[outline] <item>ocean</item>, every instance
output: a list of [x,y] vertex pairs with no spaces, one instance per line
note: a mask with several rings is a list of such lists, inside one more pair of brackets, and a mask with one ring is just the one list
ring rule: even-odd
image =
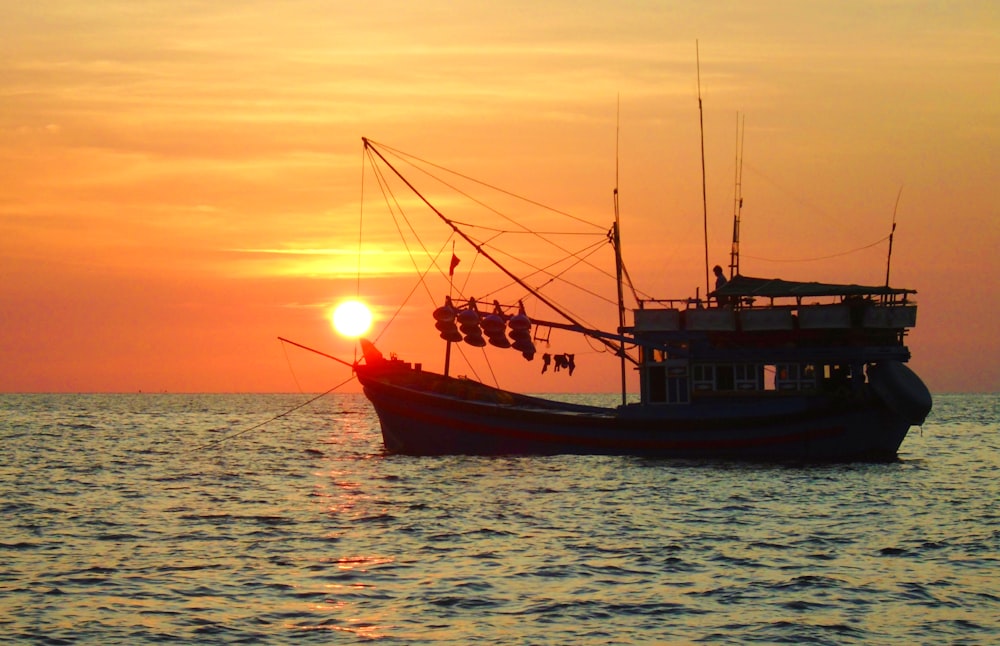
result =
[[930,418],[906,437],[898,461],[886,464],[785,465],[680,462],[622,457],[414,457],[384,455],[375,415],[361,395],[329,395],[289,413],[310,395],[31,395],[0,395],[0,641],[37,644],[244,643],[539,644],[802,643],[825,644],[1000,644],[1000,395],[938,395]]

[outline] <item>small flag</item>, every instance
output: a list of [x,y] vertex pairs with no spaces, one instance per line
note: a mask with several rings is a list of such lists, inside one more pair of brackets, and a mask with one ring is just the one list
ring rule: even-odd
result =
[[449,272],[449,276],[453,276],[456,268],[460,261],[460,259],[453,253],[451,258]]

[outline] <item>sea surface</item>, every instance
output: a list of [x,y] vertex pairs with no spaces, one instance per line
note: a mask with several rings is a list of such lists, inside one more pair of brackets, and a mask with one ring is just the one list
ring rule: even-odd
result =
[[840,644],[1000,644],[1000,395],[938,395],[930,419],[907,436],[897,462],[885,464],[777,465],[681,462],[620,457],[416,458],[384,454],[375,415],[360,395],[329,395],[305,406],[308,395],[0,395],[0,642],[41,644],[242,643],[540,644],[787,643]]

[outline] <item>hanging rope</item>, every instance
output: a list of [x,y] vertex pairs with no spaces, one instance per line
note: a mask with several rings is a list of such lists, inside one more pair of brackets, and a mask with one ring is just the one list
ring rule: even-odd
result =
[[885,236],[869,244],[853,249],[828,255],[816,257],[792,259],[778,259],[766,258],[743,254],[743,256],[756,260],[767,262],[784,263],[789,263],[810,262],[830,259],[852,254],[878,245],[888,240],[890,236]]
[[[420,279],[420,283],[424,285],[432,302],[435,298],[422,279],[429,269],[422,270],[417,264],[415,256],[410,247],[399,221],[400,217],[405,223],[427,257],[432,257],[418,234],[406,216],[381,169],[375,162],[370,151],[368,151],[369,161],[374,171],[386,205],[389,209],[391,217],[406,251]],[[397,218],[397,209],[399,213]]]
[[[510,221],[508,217],[470,196],[414,163],[416,161],[500,193],[559,215],[569,218],[578,222],[603,231],[605,227],[594,223],[499,187],[436,164],[428,160],[407,153],[373,140],[369,140],[380,148],[393,153],[398,158],[415,169],[468,198],[474,202]],[[514,223],[523,228],[526,233],[533,233],[527,228],[515,222]]]
[[352,373],[352,376],[343,382],[308,400],[267,420],[232,434],[187,450],[179,453],[186,453],[195,452],[207,448],[212,447],[260,428],[292,413],[310,404],[342,387],[356,378]]
[[280,345],[282,349],[288,367],[294,382],[299,393],[303,392],[298,380],[294,369],[292,365],[291,360],[288,354],[286,344],[282,343]]
[[399,315],[410,300],[419,287],[423,286],[433,304],[434,298],[426,282],[425,277],[432,267],[437,267],[437,259],[447,246],[447,242],[451,240],[452,236],[449,237],[442,246],[437,255],[433,258],[429,267],[421,273],[418,272],[418,280],[382,328],[382,331],[377,334],[372,341],[377,343],[388,328]]
[[[556,280],[580,290],[594,297],[614,305],[614,301],[588,288],[566,279],[564,275],[578,265],[585,262],[586,258],[603,248],[604,244],[602,240],[580,251],[587,251],[586,255],[581,256],[578,252],[555,261],[544,267],[538,267],[498,247],[490,246],[496,253],[518,261],[534,270],[524,276],[525,281],[543,273],[549,278],[544,282],[535,287],[539,290]],[[570,259],[574,257],[577,261],[557,273],[551,273],[550,269]],[[488,293],[484,297],[488,296],[517,284],[512,281]],[[602,272],[610,277],[610,273]]]
[[[531,235],[567,255],[574,255],[571,251],[546,236],[553,235],[603,235],[604,228],[602,226],[490,184],[465,175],[423,159],[378,143],[378,146],[392,153],[399,159],[413,168],[481,207],[518,227],[519,231],[512,231],[470,224],[449,219],[450,223],[468,228],[479,228],[496,231],[501,234],[510,234],[517,233]],[[583,232],[551,232],[537,231],[519,222],[502,212],[414,163],[413,160],[456,176],[489,189],[589,226],[601,231],[588,234]],[[599,267],[586,263],[597,271],[605,271]]]

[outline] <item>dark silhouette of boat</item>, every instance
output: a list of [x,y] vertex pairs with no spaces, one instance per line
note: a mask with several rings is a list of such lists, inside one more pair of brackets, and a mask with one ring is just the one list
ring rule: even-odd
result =
[[[608,346],[621,358],[623,392],[626,363],[630,361],[639,374],[638,401],[610,407],[579,405],[511,392],[468,379],[425,371],[421,364],[383,356],[370,342],[362,341],[363,358],[353,368],[379,418],[385,446],[389,452],[416,455],[465,454],[618,454],[687,459],[842,461],[894,459],[910,427],[922,423],[933,405],[927,388],[908,366],[907,332],[916,324],[915,290],[888,287],[791,281],[748,277],[736,274],[705,298],[641,299],[627,321],[619,287],[620,326],[612,330],[591,329],[566,316],[566,321],[529,320],[517,304],[482,306],[473,298],[449,298],[434,313],[437,329],[444,342],[512,349],[532,358],[539,329],[555,329],[583,334]],[[619,248],[617,220],[607,239]],[[371,142],[364,144],[398,174]],[[455,223],[433,210],[462,236]],[[545,296],[520,283],[546,304]],[[484,249],[476,249],[494,263]]]

